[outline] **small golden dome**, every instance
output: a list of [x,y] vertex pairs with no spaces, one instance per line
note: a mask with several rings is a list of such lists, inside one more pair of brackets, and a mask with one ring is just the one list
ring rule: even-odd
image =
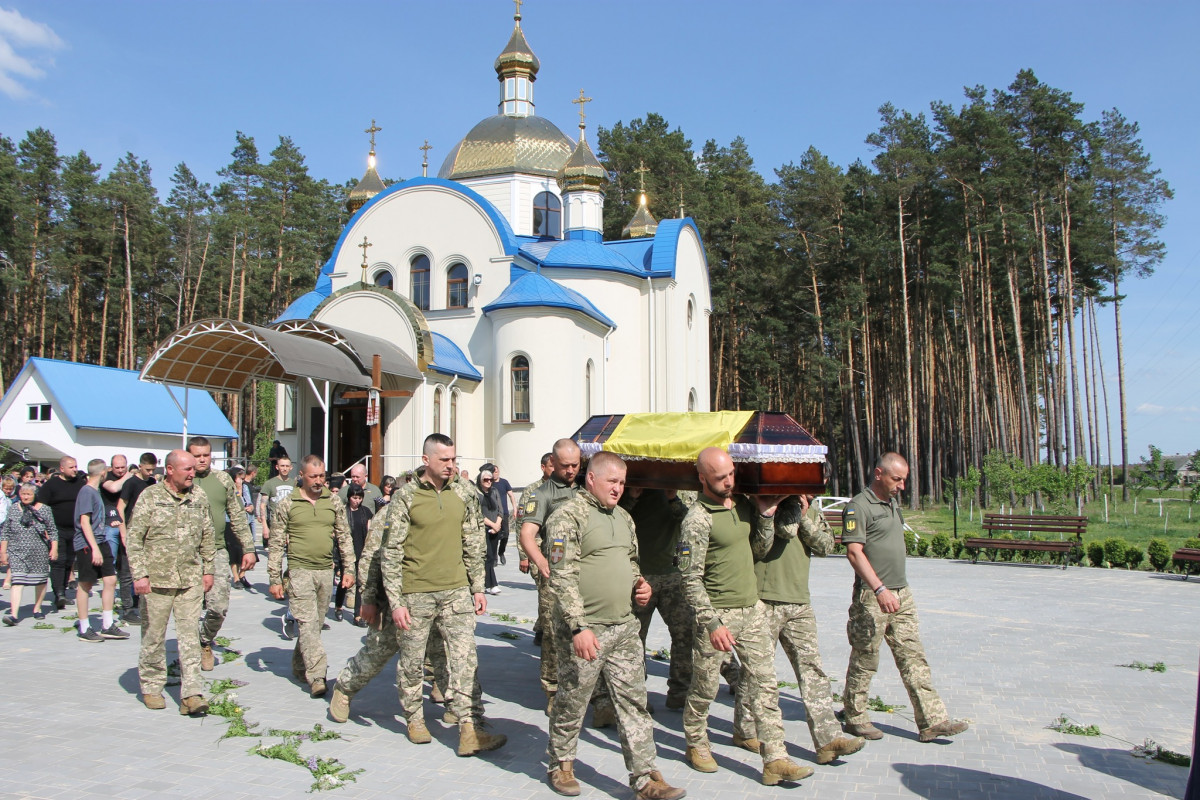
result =
[[439,170],[438,177],[451,180],[459,180],[476,177],[522,173],[556,178],[572,154],[573,142],[552,123],[544,118],[536,116],[517,117],[504,115],[496,115],[480,121],[449,153]]
[[637,211],[628,224],[622,229],[622,238],[640,238],[654,235],[657,229],[657,222],[648,209],[646,195],[642,193]]
[[373,154],[364,175],[350,193],[346,203],[347,210],[352,214],[356,213],[366,202],[386,188],[375,168]]
[[581,137],[572,154],[560,172],[558,178],[558,184],[562,192],[584,189],[600,190],[608,180],[607,172],[594,155],[585,138]]
[[521,73],[528,74],[531,78],[535,77],[540,68],[540,62],[525,39],[520,24],[521,17],[519,13],[515,17],[514,29],[509,41],[502,52],[495,60],[494,67],[498,75],[502,79],[512,73]]

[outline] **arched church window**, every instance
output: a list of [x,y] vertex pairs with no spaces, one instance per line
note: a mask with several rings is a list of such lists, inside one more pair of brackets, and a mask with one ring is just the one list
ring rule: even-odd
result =
[[513,422],[530,422],[529,361],[525,356],[518,355],[511,360],[511,416]]
[[693,299],[689,297],[686,309],[686,320],[688,329],[691,329],[693,325],[694,315],[694,303]]
[[447,274],[447,308],[466,308],[468,299],[468,271],[466,266],[460,262],[451,266]]
[[561,202],[556,195],[550,192],[541,192],[534,198],[533,213],[533,234],[537,236],[546,236],[556,238],[561,238]]
[[375,275],[373,281],[375,286],[387,289],[393,289],[394,279],[391,271],[387,269],[383,269],[378,271]]
[[592,397],[593,375],[594,366],[593,362],[589,359],[585,368],[585,376],[584,399],[585,402],[584,417],[586,420],[592,416]]
[[690,412],[696,411],[697,403],[697,398],[695,389],[691,389],[689,392],[688,401],[688,406],[687,410]]
[[419,254],[412,259],[410,273],[411,280],[410,284],[411,290],[410,299],[420,310],[430,310],[430,260],[425,254]]
[[438,387],[434,389],[433,402],[432,433],[441,433],[440,423],[441,419],[442,393],[442,388]]
[[457,440],[457,419],[459,392],[455,390],[451,390],[450,396],[449,415],[449,428],[448,435],[453,440]]

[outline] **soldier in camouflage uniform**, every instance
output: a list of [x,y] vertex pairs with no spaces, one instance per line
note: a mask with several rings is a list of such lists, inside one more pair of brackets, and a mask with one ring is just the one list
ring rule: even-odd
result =
[[142,597],[142,635],[138,666],[143,703],[152,710],[166,707],[162,694],[167,676],[165,637],[168,620],[174,615],[181,676],[181,714],[197,714],[207,711],[200,665],[200,652],[197,628],[204,591],[212,586],[214,570],[214,533],[204,491],[193,486],[196,460],[184,450],[173,450],[167,457],[165,479],[142,492],[127,532],[127,549],[135,592]]
[[571,439],[561,439],[555,442],[551,456],[551,475],[531,490],[527,486],[517,510],[520,525],[519,538],[522,554],[531,561],[530,571],[538,587],[540,628],[542,632],[540,674],[541,682],[548,699],[552,700],[557,688],[557,669],[556,648],[552,632],[551,612],[554,600],[550,584],[549,545],[543,529],[551,513],[576,495],[575,479],[579,470],[581,455],[578,445]]
[[[298,489],[277,502],[272,515],[268,562],[269,592],[279,601],[288,595],[290,608],[299,628],[292,659],[293,674],[299,680],[309,685],[311,697],[322,697],[326,691],[327,656],[321,640],[323,622],[329,605],[333,579],[333,546],[338,548],[343,566],[341,586],[348,589],[355,582],[355,556],[344,502],[326,487],[326,468],[323,460],[313,454],[302,459]],[[287,558],[286,587],[283,566],[285,554]]]
[[205,615],[199,630],[202,670],[209,671],[215,667],[212,645],[222,626],[228,612],[230,588],[230,576],[225,566],[230,563],[224,537],[227,517],[234,534],[242,545],[244,555],[240,565],[243,573],[252,570],[257,562],[255,547],[240,494],[229,474],[223,470],[211,470],[211,444],[206,437],[196,436],[188,439],[187,450],[196,460],[195,485],[204,490],[207,497],[215,536],[216,551],[214,561],[221,573],[214,578],[212,588],[205,593]]
[[544,533],[550,542],[551,587],[557,601],[554,617],[558,654],[558,694],[551,710],[548,752],[548,782],[557,793],[572,796],[580,794],[580,785],[574,777],[573,764],[583,719],[590,699],[602,674],[607,680],[616,708],[622,752],[637,798],[681,798],[686,792],[667,785],[655,767],[656,754],[646,696],[644,653],[638,634],[639,623],[632,613],[632,598],[643,604],[651,599],[651,587],[640,575],[637,543],[630,514],[617,505],[625,485],[626,465],[617,455],[601,452],[592,458],[586,477],[586,488],[551,514]]
[[[806,716],[818,763],[825,764],[840,756],[857,752],[866,743],[861,738],[844,736],[834,713],[830,683],[822,668],[818,646],[816,618],[810,603],[809,586],[810,556],[825,557],[835,544],[832,533],[820,510],[809,506],[810,496],[788,497],[779,506],[775,515],[775,539],[767,555],[755,564],[759,597],[765,605],[765,614],[769,643],[781,642],[795,672],[806,710]],[[737,695],[734,718],[734,744],[757,753],[759,749],[756,727],[747,702],[747,692]]]
[[436,624],[445,640],[449,677],[448,708],[457,717],[459,728],[458,755],[467,756],[501,747],[507,738],[481,730],[471,708],[471,682],[476,679],[478,661],[474,636],[475,616],[486,612],[486,596],[482,590],[486,540],[475,485],[458,477],[454,442],[443,434],[432,434],[425,439],[423,450],[424,473],[395,493],[385,512],[388,529],[381,551],[382,578],[394,624],[398,627],[401,647],[399,688],[410,741],[419,745],[432,740],[424,720],[422,701],[423,668],[430,630]]
[[[531,568],[529,557],[521,543],[520,532],[526,507],[536,510],[535,491],[543,482],[549,479],[552,472],[552,453],[547,453],[542,456],[540,464],[543,475],[541,480],[528,484],[523,490],[519,500],[513,510],[513,521],[512,526],[517,532],[516,538],[520,572],[530,574],[538,593],[538,615],[534,625],[534,645],[540,647],[543,635],[543,626],[549,628],[548,617],[542,618],[545,611],[542,595],[543,585],[539,570]],[[540,535],[535,535],[535,543],[540,544]]]
[[669,673],[667,687],[666,708],[676,710],[683,709],[691,679],[695,616],[684,592],[682,576],[675,560],[681,524],[689,505],[672,491],[629,488],[622,497],[621,506],[631,514],[635,524],[642,575],[652,588],[651,601],[634,609],[640,623],[640,636],[643,646],[656,608],[671,636]]
[[689,601],[696,612],[696,630],[693,654],[693,676],[682,718],[689,765],[701,772],[714,772],[719,768],[712,756],[707,731],[708,709],[718,690],[718,672],[725,653],[733,651],[741,662],[747,676],[738,686],[754,719],[764,763],[762,781],[766,786],[811,776],[813,769],[795,764],[787,757],[774,662],[773,643],[767,635],[764,604],[759,600],[753,562],[767,554],[774,538],[775,498],[759,497],[754,501],[733,494],[735,467],[730,455],[720,448],[710,447],[701,452],[696,464],[703,491],[683,521],[677,555]]
[[966,731],[968,723],[950,719],[943,703],[932,684],[932,676],[921,644],[916,606],[906,580],[904,526],[898,498],[908,476],[908,463],[897,453],[885,453],[876,464],[870,486],[851,499],[843,514],[843,540],[855,578],[847,628],[851,652],[844,691],[845,731],[870,739],[882,739],[883,733],[870,722],[867,705],[870,683],[878,668],[880,643],[887,641],[911,701],[921,742],[929,742]]

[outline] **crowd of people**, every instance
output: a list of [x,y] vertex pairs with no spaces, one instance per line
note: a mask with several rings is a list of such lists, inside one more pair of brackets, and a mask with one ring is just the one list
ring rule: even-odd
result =
[[[142,627],[138,669],[142,701],[148,709],[166,708],[166,628],[173,617],[181,677],[180,714],[205,714],[202,673],[215,668],[213,645],[228,613],[230,586],[249,587],[245,574],[257,566],[256,534],[268,552],[268,592],[286,605],[282,633],[296,640],[291,670],[313,698],[327,695],[328,664],[321,638],[332,602],[335,617],[365,629],[363,645],[336,676],[328,711],[335,722],[348,721],[354,696],[398,654],[396,685],[410,743],[431,743],[422,701],[426,673],[432,673],[431,699],[445,704],[445,721],[459,726],[458,756],[469,756],[501,748],[507,740],[485,716],[475,637],[476,617],[487,612],[488,596],[501,593],[495,566],[504,564],[510,524],[516,528],[520,571],[530,575],[539,593],[535,636],[548,718],[547,781],[556,793],[572,797],[582,792],[573,767],[588,706],[595,727],[617,726],[631,786],[639,798],[682,798],[659,772],[645,681],[645,639],[654,614],[661,616],[672,639],[665,708],[681,712],[687,763],[698,772],[718,772],[708,737],[708,712],[723,675],[736,695],[733,744],[762,756],[762,783],[796,782],[814,771],[787,757],[774,654],[780,643],[796,674],[818,765],[853,754],[883,734],[867,716],[868,690],[886,640],[912,702],[921,742],[964,732],[968,724],[950,718],[934,687],[905,570],[903,519],[898,500],[909,469],[900,455],[888,452],[876,463],[869,485],[844,509],[842,537],[855,583],[846,627],[851,648],[840,721],[818,648],[816,619],[808,591],[810,559],[831,552],[835,534],[810,498],[737,495],[736,467],[726,450],[708,447],[696,459],[700,493],[626,487],[625,461],[602,451],[585,463],[574,440],[560,439],[542,459],[543,480],[526,487],[519,501],[495,464],[485,464],[474,478],[459,468],[453,440],[434,433],[423,442],[422,467],[411,475],[370,484],[362,464],[334,477],[318,455],[293,461],[272,449],[272,475],[258,488],[254,469],[213,470],[211,444],[201,436],[167,455],[160,480],[154,454],[143,454],[132,472],[123,456],[89,462],[84,473],[69,457],[39,486],[23,472],[0,484],[0,559],[12,591],[4,625],[19,624],[23,587],[34,587],[33,617],[41,619],[48,583],[54,607],[65,608],[73,572],[80,641],[129,638],[114,616],[118,592],[124,621]],[[92,628],[87,606],[97,583],[103,607],[98,628]]]

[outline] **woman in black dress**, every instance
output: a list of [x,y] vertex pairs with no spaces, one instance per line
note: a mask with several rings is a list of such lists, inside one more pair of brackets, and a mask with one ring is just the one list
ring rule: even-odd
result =
[[[351,480],[344,491],[347,502],[347,517],[355,554],[356,565],[363,552],[370,522],[374,515],[373,511],[362,504],[365,494],[363,488]],[[347,602],[353,609],[353,624],[359,627],[365,627],[360,615],[361,603],[361,595],[356,585],[346,589],[341,588],[340,581],[342,566],[338,549],[334,547],[335,573],[338,577],[338,587],[335,594],[335,619],[343,620],[342,609]]]

